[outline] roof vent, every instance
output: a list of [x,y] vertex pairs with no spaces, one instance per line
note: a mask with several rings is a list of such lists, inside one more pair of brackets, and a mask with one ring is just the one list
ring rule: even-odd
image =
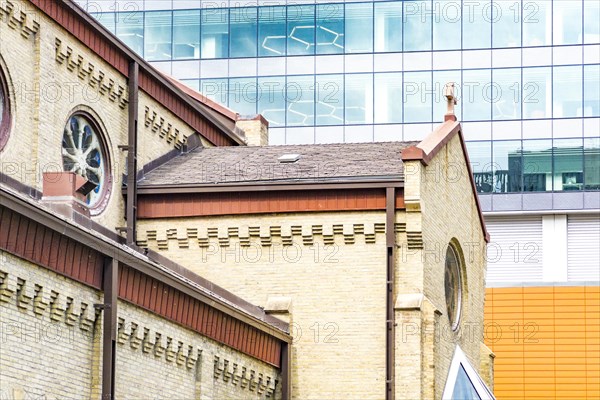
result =
[[300,158],[300,154],[284,154],[278,158],[278,161],[281,163],[293,163],[299,160]]

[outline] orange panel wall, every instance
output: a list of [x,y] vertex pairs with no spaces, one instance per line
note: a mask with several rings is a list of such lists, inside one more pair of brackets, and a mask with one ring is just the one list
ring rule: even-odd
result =
[[498,399],[600,399],[600,286],[551,286],[544,287],[487,288],[486,293],[485,316],[485,341],[495,354],[494,392]]

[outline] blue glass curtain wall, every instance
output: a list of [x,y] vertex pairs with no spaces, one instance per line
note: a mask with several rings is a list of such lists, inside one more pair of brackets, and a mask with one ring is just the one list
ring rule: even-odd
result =
[[473,141],[467,143],[477,191],[481,193],[504,193],[594,190],[600,190],[600,138],[559,138],[553,139],[511,140],[505,141]]
[[277,6],[218,8],[208,8],[188,10],[138,11],[100,13],[90,10],[96,18],[142,56],[154,60],[232,58],[322,54],[353,54],[357,53],[507,48],[538,46],[595,44],[600,43],[600,2],[596,0],[482,0],[477,2],[462,0],[405,0],[355,3],[337,3]]
[[199,88],[208,97],[243,113],[263,113],[268,120],[275,110],[283,110],[287,116],[282,119],[280,111],[272,122],[285,126],[310,126],[440,122],[443,114],[434,110],[443,110],[445,99],[443,95],[444,84],[455,81],[458,104],[455,111],[462,122],[496,121],[545,120],[556,118],[575,119],[600,116],[600,64],[587,65],[431,71],[278,76],[268,77],[213,78],[201,80],[185,80],[193,88]]

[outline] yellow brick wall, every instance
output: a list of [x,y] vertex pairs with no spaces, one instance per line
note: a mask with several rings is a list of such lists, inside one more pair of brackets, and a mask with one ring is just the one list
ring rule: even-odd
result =
[[[75,111],[85,111],[92,115],[100,127],[106,143],[112,178],[111,194],[105,210],[93,219],[111,229],[124,225],[123,215],[124,205],[121,193],[121,178],[126,170],[126,153],[118,149],[118,145],[127,145],[128,119],[128,104],[127,79],[64,29],[56,24],[27,1],[12,0],[2,5],[13,4],[13,9],[27,12],[27,25],[34,27],[34,22],[40,25],[37,33],[24,38],[21,30],[10,27],[3,18],[0,22],[0,64],[8,82],[13,121],[10,136],[6,146],[0,153],[0,172],[42,191],[42,172],[62,171],[61,142],[64,128],[70,115]],[[145,93],[140,91],[138,123],[139,130],[138,168],[180,145],[194,130]],[[105,80],[112,79],[115,87],[112,101],[109,93],[103,94],[97,88],[90,85],[90,76],[83,73],[91,64],[94,68],[93,76],[103,72]],[[70,57],[60,58],[70,53]]]
[[216,217],[139,221],[139,239],[148,246],[255,304],[265,306],[269,296],[291,297],[293,346],[293,394],[298,399],[380,399],[385,397],[385,315],[386,247],[384,230],[385,212],[339,212],[335,213],[317,213]]
[[[397,294],[422,293],[432,308],[428,311],[422,306],[421,323],[428,320],[427,327],[416,330],[424,344],[433,342],[435,351],[432,360],[421,359],[421,396],[428,398],[441,396],[445,383],[451,359],[456,345],[460,345],[475,368],[479,369],[480,357],[480,348],[483,338],[483,314],[485,282],[484,238],[459,138],[455,136],[433,159],[426,168],[417,161],[405,163],[406,178],[405,189],[407,243],[401,243],[397,256],[399,276],[397,280]],[[447,315],[444,287],[444,264],[447,245],[455,239],[462,251],[464,269],[462,273],[463,289],[461,319],[457,331],[452,331]],[[414,395],[413,388],[408,386],[403,389],[410,392],[398,392],[399,397]],[[409,365],[400,368],[400,376],[413,376],[417,371],[402,371]],[[405,326],[403,338],[396,335],[397,339],[406,340],[406,330],[413,327]],[[422,239],[422,249],[419,249],[419,239]],[[423,357],[427,357],[429,353],[423,352]],[[436,317],[435,310],[441,314]]]
[[[99,398],[101,380],[102,314],[95,311],[93,305],[103,301],[100,292],[4,252],[0,250],[0,398],[59,398],[64,399]],[[117,335],[116,379],[116,396],[125,399],[158,398],[213,399],[281,399],[281,379],[276,368],[241,353],[130,304],[119,300],[118,307],[119,324]]]

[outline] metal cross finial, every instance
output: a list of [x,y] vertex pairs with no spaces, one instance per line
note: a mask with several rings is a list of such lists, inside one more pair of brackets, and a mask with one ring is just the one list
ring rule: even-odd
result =
[[445,85],[444,90],[444,94],[447,99],[447,115],[454,115],[454,107],[457,103],[457,100],[454,94],[455,83],[454,82],[450,82]]

